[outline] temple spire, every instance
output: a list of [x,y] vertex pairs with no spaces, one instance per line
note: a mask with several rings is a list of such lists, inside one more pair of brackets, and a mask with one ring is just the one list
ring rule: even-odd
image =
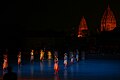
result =
[[85,18],[83,17],[85,16],[83,16],[80,22],[79,28],[78,31],[78,37],[85,37],[86,33],[86,32],[88,29]]
[[116,20],[114,15],[110,8],[109,3],[108,6],[103,15],[101,22],[101,31],[109,31],[113,30],[116,26]]
[[110,7],[108,3],[107,11],[108,10],[110,10]]

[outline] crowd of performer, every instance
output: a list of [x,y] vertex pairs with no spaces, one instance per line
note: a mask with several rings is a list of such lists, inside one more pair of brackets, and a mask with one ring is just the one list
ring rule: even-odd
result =
[[[54,60],[54,68],[55,74],[57,74],[59,70],[59,66],[58,61],[59,63],[58,57],[58,51],[54,51],[53,55],[52,52],[50,50],[46,52],[44,52],[46,51],[41,49],[40,52],[39,57],[40,55],[39,59],[41,59],[39,60],[43,62],[45,59],[45,53],[47,53],[47,60]],[[69,53],[67,52],[66,52],[63,54],[64,58],[63,57],[64,61],[63,59],[64,68],[67,69],[68,64],[68,60],[70,60],[70,64],[74,64],[72,63],[80,61],[79,60],[79,51],[77,48],[74,52],[70,51]],[[9,55],[5,54],[3,56],[3,71],[7,69],[6,68],[8,67],[8,56]],[[21,61],[22,58],[21,57],[22,54],[20,50],[19,49],[17,57],[18,59],[18,64],[19,68],[21,64],[22,59]],[[33,63],[34,61],[34,53],[35,55],[33,48],[30,53],[30,62]],[[62,55],[59,54],[61,57]]]

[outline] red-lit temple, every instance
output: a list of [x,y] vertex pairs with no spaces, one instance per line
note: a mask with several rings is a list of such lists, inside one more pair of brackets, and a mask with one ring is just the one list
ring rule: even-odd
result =
[[97,48],[107,50],[113,50],[111,49],[115,50],[119,49],[120,45],[119,47],[120,44],[119,39],[120,41],[119,36],[120,32],[119,31],[120,29],[118,25],[117,27],[115,15],[114,14],[110,8],[109,4],[106,10],[105,10],[102,17],[101,18],[101,22],[99,26],[98,26],[96,30],[99,30],[95,32],[97,32],[97,33],[93,35],[90,34],[90,35],[91,36],[85,35],[90,33],[88,33],[88,29],[89,30],[85,19],[83,16],[80,22],[79,28],[78,29],[77,36],[79,39],[79,41],[84,38],[84,40],[79,43],[79,45],[83,45],[87,47],[87,49],[89,49],[93,48],[91,49],[95,48],[93,49]]
[[[105,31],[113,31],[111,30],[115,29],[116,25],[116,20],[114,15],[112,11],[109,6],[108,4],[108,7],[105,11],[102,17],[101,22],[100,32]],[[86,21],[84,17],[83,16],[80,22],[80,24],[78,30],[78,37],[85,37],[88,32],[88,29]]]
[[85,16],[83,16],[80,22],[80,23],[78,31],[78,37],[85,37],[86,33],[88,30],[88,29],[85,18],[83,17]]
[[109,6],[108,4],[108,7],[105,11],[102,17],[101,24],[101,31],[109,31],[113,30],[116,26],[116,20],[114,15]]

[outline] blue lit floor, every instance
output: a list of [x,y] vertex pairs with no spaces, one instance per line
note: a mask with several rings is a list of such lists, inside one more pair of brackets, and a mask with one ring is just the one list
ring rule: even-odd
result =
[[[34,62],[34,64],[30,64],[30,62],[29,62],[26,64],[22,64],[20,68],[18,68],[18,66],[14,64],[12,65],[13,69],[13,71],[17,73],[20,80],[20,78],[21,78],[25,80],[25,78],[35,80],[43,80],[41,79],[46,80],[120,80],[120,60],[94,60],[90,59],[90,60],[79,61],[78,63],[76,62],[73,64],[69,64],[69,66],[65,69],[63,64],[63,60],[59,60],[59,65],[60,69],[58,75],[54,75],[53,64],[54,66],[53,61],[50,61],[46,60],[42,62],[36,61],[38,62]],[[2,75],[2,71],[0,71],[0,75]]]

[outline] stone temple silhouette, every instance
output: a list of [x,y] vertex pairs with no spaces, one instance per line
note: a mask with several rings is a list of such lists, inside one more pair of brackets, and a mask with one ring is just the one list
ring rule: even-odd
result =
[[85,16],[83,16],[80,22],[79,28],[78,31],[78,37],[85,37],[87,35],[88,29],[86,21],[84,17]]
[[[103,31],[111,31],[114,30],[116,28],[116,20],[115,17],[111,9],[110,8],[109,5],[108,5],[107,9],[105,11],[101,19],[101,26],[100,26],[100,32],[103,32]],[[89,35],[89,32],[88,31],[89,31],[87,24],[85,19],[84,16],[82,18],[80,22],[80,25],[79,24],[78,33],[77,34],[78,37],[87,37]],[[99,31],[96,31],[99,32]],[[97,29],[98,30],[98,29]]]
[[116,26],[116,20],[114,15],[109,6],[108,4],[108,7],[105,11],[102,17],[101,22],[101,31],[112,31]]

